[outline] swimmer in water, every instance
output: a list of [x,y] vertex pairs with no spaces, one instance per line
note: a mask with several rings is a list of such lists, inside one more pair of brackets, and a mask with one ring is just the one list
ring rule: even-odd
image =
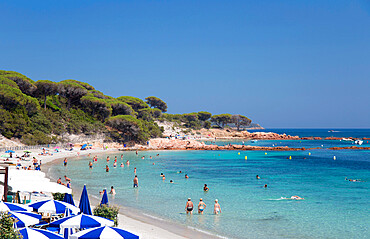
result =
[[128,161],[127,159],[126,163],[129,167],[130,164],[129,159]]
[[121,161],[123,158],[123,154],[121,154]]
[[113,165],[114,168],[118,167],[117,166],[117,162],[114,162]]
[[265,183],[264,188],[267,188],[267,184],[266,185]]
[[152,156],[150,156],[150,159],[152,159]]
[[206,192],[210,191],[209,190],[209,187],[208,189],[207,184],[204,184],[204,186],[203,190]]
[[109,166],[107,164],[105,170],[106,168],[106,172],[109,172]]
[[136,166],[134,169],[134,173],[136,176],[137,169],[136,171]]
[[305,199],[298,196],[291,196],[291,199],[296,200],[303,200]]
[[185,175],[185,179],[189,179],[189,177],[186,173]]
[[256,175],[256,179],[260,179],[259,175]]
[[173,180],[170,180],[170,183],[174,183]]
[[89,168],[92,169],[93,168],[93,164],[90,160],[89,162]]
[[106,160],[107,162],[107,164],[110,160],[109,156],[108,155]]
[[141,159],[145,159],[144,155],[143,157],[142,155]]
[[202,198],[200,198],[200,201],[198,205],[198,212],[199,214],[203,214],[203,212],[205,209],[206,208],[206,204],[204,203]]
[[122,169],[124,166],[124,164],[122,162],[120,166]]
[[162,172],[160,175],[162,178],[164,176]]
[[164,174],[162,178],[164,182],[165,179],[165,175]]

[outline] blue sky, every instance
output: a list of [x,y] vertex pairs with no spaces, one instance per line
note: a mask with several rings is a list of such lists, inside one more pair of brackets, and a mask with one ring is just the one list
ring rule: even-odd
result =
[[0,69],[19,71],[34,80],[47,79],[55,81],[74,79],[87,82],[108,95],[115,96],[130,95],[142,98],[153,95],[161,98],[167,102],[170,113],[181,113],[205,110],[214,114],[223,113],[239,113],[266,127],[315,128],[321,127],[370,128],[370,1],[326,0],[314,1],[245,1],[189,1],[53,1],[0,1]]

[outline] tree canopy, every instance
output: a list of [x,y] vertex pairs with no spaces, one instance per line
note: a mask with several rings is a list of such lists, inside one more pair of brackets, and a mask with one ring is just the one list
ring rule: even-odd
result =
[[153,96],[148,96],[150,97],[145,98],[147,104],[154,108],[156,108],[162,111],[163,112],[167,112],[167,104],[165,102],[158,98]]
[[61,81],[59,84],[59,94],[67,99],[68,104],[68,108],[70,108],[72,102],[74,102],[78,100],[83,96],[87,94],[88,92],[85,87],[81,86],[81,85],[70,80],[65,80],[67,81]]
[[200,111],[199,113],[198,111],[198,116],[199,120],[204,121],[206,121],[211,118],[212,114],[208,112],[204,111]]
[[37,96],[43,96],[44,100],[44,109],[46,109],[46,104],[47,96],[54,95],[58,92],[58,84],[54,82],[47,80],[40,80],[35,83],[35,84],[37,88],[34,93]]
[[211,118],[211,122],[215,123],[217,125],[222,128],[229,123],[231,123],[232,119],[232,115],[230,114],[221,114],[217,115],[213,115]]
[[241,126],[245,126],[246,127],[250,125],[252,121],[247,117],[242,115],[236,114],[237,115],[232,115],[232,123],[234,123],[237,128],[238,132],[239,131]]
[[117,99],[123,102],[128,104],[129,105],[134,109],[132,110],[138,111],[139,109],[148,108],[150,107],[142,100],[138,98],[130,96],[120,96],[122,97],[118,97]]

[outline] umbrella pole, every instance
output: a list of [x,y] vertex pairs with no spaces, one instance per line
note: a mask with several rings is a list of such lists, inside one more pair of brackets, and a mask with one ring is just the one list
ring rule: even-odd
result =
[[5,167],[4,183],[4,202],[7,202],[8,186],[8,167]]

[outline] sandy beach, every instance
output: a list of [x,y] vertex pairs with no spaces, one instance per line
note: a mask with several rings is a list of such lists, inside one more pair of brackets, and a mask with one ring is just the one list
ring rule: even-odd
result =
[[[133,233],[144,239],[155,239],[160,238],[164,239],[203,238],[220,238],[213,235],[173,223],[164,221],[161,219],[142,214],[134,209],[120,206],[120,212],[118,216],[118,227]],[[72,158],[85,156],[90,154],[95,155],[118,152],[118,150],[114,148],[110,149],[94,148],[87,150],[80,150],[76,147],[73,151],[60,150],[60,152],[49,155],[39,155],[42,151],[41,149],[35,150],[30,155],[29,159],[36,157],[37,159],[42,161],[41,171],[45,172],[47,177],[53,182],[56,182],[56,176],[48,174],[48,170],[54,163],[63,163],[64,158],[68,159]],[[79,199],[82,189],[72,186],[74,198],[76,202]],[[91,206],[94,207],[100,203],[100,201],[94,197],[90,195]],[[30,161],[20,161],[23,166],[28,166],[33,163]],[[23,155],[23,151],[20,150],[13,153],[13,156],[19,156]],[[3,194],[3,184],[0,187],[0,193]],[[12,161],[17,161],[14,157]],[[3,181],[3,177],[1,177],[0,181]]]

